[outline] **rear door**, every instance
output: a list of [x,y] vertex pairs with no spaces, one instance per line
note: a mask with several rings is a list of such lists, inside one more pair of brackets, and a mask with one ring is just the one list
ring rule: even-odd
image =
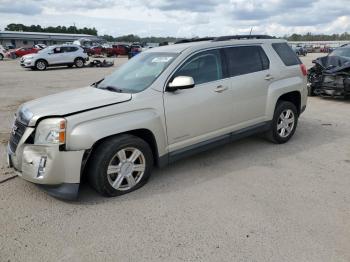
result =
[[231,88],[233,92],[233,98],[232,102],[233,108],[233,124],[243,128],[263,121],[265,120],[268,88],[273,78],[270,71],[270,63],[268,58],[262,47],[259,45],[251,45],[249,46],[237,46],[224,48],[224,51],[227,62],[228,72],[230,79]]
[[70,46],[66,46],[68,47],[64,47],[64,51],[63,55],[64,53],[63,59],[64,63],[74,63],[74,61],[77,56],[77,52],[79,48],[78,47]]

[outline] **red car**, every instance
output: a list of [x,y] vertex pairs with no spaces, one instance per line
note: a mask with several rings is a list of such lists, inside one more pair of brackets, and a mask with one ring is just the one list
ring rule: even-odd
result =
[[103,48],[99,46],[95,46],[90,48],[89,49],[88,47],[87,52],[89,56],[94,55],[102,55],[103,51]]
[[128,55],[129,51],[129,48],[125,45],[113,45],[112,48],[108,48],[107,51],[107,55],[109,56]]
[[26,48],[22,47],[10,52],[10,56],[14,58],[18,57],[22,57],[24,55],[35,53],[37,53],[40,49],[35,48],[31,47],[32,48]]

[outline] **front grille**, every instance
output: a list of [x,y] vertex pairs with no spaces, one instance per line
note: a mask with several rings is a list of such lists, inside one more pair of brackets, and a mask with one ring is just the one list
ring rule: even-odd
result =
[[9,143],[10,150],[13,152],[15,152],[17,148],[18,144],[24,133],[27,127],[16,119],[12,129]]

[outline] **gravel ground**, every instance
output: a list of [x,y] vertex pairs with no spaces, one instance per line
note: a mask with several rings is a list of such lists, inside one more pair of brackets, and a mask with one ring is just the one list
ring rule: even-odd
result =
[[[64,202],[51,197],[34,185],[19,178],[14,178],[0,185],[0,261],[260,261],[283,261],[308,262],[350,261],[350,101],[339,99],[324,99],[316,97],[309,99],[307,111],[301,116],[296,134],[288,144],[275,145],[255,136],[186,159],[160,170],[156,169],[148,184],[135,192],[117,198],[102,198],[86,185],[82,185],[80,197],[77,202]],[[17,61],[0,61],[0,180],[13,176],[13,172],[5,167],[5,147],[14,112],[22,102],[35,98],[89,84],[101,78],[127,60],[123,58],[117,58],[115,68],[51,69],[45,72],[39,72],[21,69]],[[309,66],[317,55],[311,54],[301,59]]]

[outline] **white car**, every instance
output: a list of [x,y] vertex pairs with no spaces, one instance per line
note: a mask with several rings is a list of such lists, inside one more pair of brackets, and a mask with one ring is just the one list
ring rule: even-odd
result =
[[43,44],[38,44],[34,45],[34,48],[41,49],[43,49],[47,47],[47,45]]
[[74,65],[79,68],[82,68],[87,60],[88,60],[88,56],[80,46],[74,45],[57,45],[55,46],[50,46],[46,48],[39,51],[38,53],[25,55],[21,58],[20,63],[22,67],[27,68],[36,69],[41,71],[45,70],[48,66],[63,66],[63,65],[71,67]]
[[0,46],[0,60],[3,60],[5,56],[6,51],[4,47],[1,45]]

